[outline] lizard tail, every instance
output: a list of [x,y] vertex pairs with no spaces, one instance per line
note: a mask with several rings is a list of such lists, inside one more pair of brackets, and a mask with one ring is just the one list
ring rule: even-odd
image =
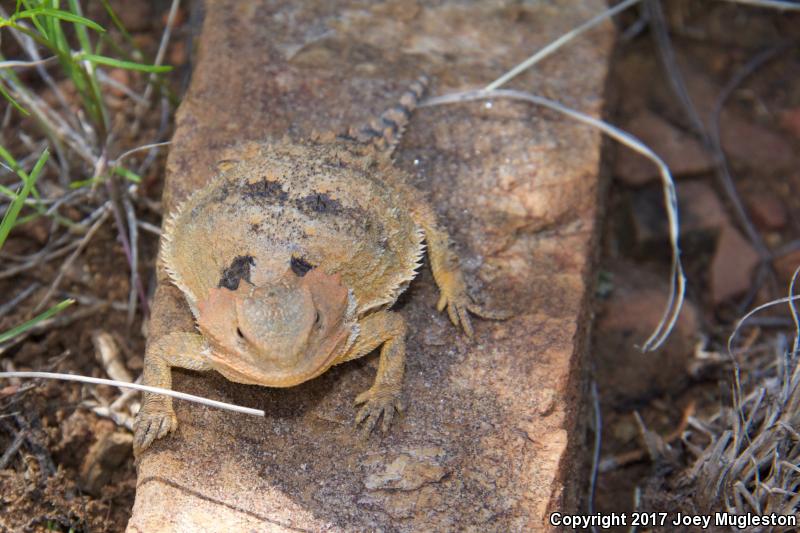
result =
[[380,153],[390,156],[399,142],[413,111],[425,93],[430,81],[427,75],[422,75],[409,86],[397,103],[383,112],[379,117],[360,127],[351,127],[347,134],[340,137],[364,144],[372,145]]

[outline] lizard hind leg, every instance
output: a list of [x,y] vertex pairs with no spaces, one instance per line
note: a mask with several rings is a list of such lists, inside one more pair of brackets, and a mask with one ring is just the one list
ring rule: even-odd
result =
[[435,215],[429,205],[418,197],[412,207],[412,215],[424,232],[432,272],[436,283],[440,290],[440,297],[436,307],[439,312],[446,310],[451,322],[457,327],[461,326],[467,336],[472,338],[474,333],[469,314],[471,313],[482,318],[493,320],[504,320],[510,317],[511,313],[507,311],[491,310],[477,303],[468,292],[461,268],[459,258],[451,248],[448,233],[437,224]]
[[430,80],[426,75],[422,75],[410,85],[400,98],[398,102],[367,124],[357,127],[351,127],[346,135],[340,136],[345,139],[372,146],[378,153],[390,158],[400,140],[412,113],[425,93]]
[[[143,381],[146,385],[170,389],[172,384],[171,367],[177,367],[200,371],[212,370],[210,366],[201,356],[201,352],[207,347],[202,335],[194,333],[176,332],[164,336],[152,342],[148,348],[145,356]],[[133,451],[137,457],[156,440],[165,436],[177,428],[177,420],[172,404],[172,398],[161,394],[144,393],[142,406],[134,422],[134,434]]]
[[359,322],[360,332],[358,338],[352,347],[335,362],[337,364],[364,356],[380,346],[381,350],[375,381],[371,387],[357,396],[355,400],[356,405],[363,404],[356,416],[356,424],[362,424],[362,437],[368,436],[382,417],[381,428],[383,432],[388,431],[395,413],[404,411],[404,405],[402,401],[402,384],[404,376],[406,352],[405,339],[407,328],[405,321],[402,316],[392,311],[385,310],[368,315]]

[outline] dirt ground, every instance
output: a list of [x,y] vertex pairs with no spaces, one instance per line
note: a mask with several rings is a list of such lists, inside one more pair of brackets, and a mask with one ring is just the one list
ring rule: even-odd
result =
[[[732,89],[720,114],[720,137],[746,217],[737,216],[736,204],[714,172],[714,162],[676,96],[648,28],[636,32],[637,16],[629,12],[618,19],[621,37],[608,88],[608,120],[634,133],[665,158],[677,178],[682,220],[683,255],[688,277],[688,302],[671,339],[661,351],[642,355],[637,349],[658,321],[666,299],[669,251],[658,179],[653,166],[610,142],[606,155],[611,182],[597,294],[592,363],[602,415],[601,466],[594,492],[594,512],[675,511],[692,490],[675,491],[673,480],[690,461],[680,437],[688,416],[711,416],[729,397],[731,368],[726,360],[707,355],[721,351],[736,319],[756,304],[786,295],[791,274],[800,263],[800,149],[800,16],[721,2],[664,2],[676,60],[702,123],[707,127],[718,98],[732,78],[745,67],[753,71]],[[0,388],[0,455],[17,446],[0,469],[0,531],[123,531],[134,502],[135,471],[126,430],[81,406],[87,400],[111,403],[120,392],[57,382],[4,382]],[[129,266],[111,220],[65,273],[59,295],[79,294],[91,299],[66,312],[61,324],[1,348],[2,369],[50,370],[108,377],[95,356],[93,337],[100,330],[113,336],[132,375],[140,374],[144,344],[142,312],[129,324],[125,310],[106,304],[128,300]],[[0,279],[0,292],[5,302],[35,281],[40,286],[0,320],[0,332],[26,320],[60,269],[58,260]],[[169,2],[114,2],[128,30],[151,57],[157,48]],[[160,225],[159,201],[164,153],[143,179],[136,208],[141,220]],[[49,223],[42,219],[14,230],[1,255],[32,253],[48,239]],[[170,76],[173,89],[180,93],[187,66],[188,15],[182,13],[166,58],[178,69]],[[777,335],[793,331],[782,313],[743,333],[753,345],[768,343]],[[634,413],[639,413],[644,426],[672,444],[671,463],[650,460]],[[151,295],[157,236],[142,231],[140,272],[146,289]],[[159,124],[159,110],[152,109],[137,137],[119,140],[132,147],[149,141]],[[115,97],[123,117],[132,103],[119,94]],[[142,75],[131,74],[125,82],[142,88]],[[105,24],[102,9],[87,14]],[[763,64],[752,63],[767,51]]]
[[[124,531],[135,495],[135,471],[128,430],[88,410],[87,402],[108,406],[121,395],[118,390],[103,386],[92,388],[70,383],[51,381],[34,382],[11,380],[0,385],[0,531]],[[78,298],[78,303],[56,317],[55,324],[0,346],[1,370],[42,370],[109,378],[96,356],[97,335],[117,348],[128,371],[134,378],[142,372],[145,320],[140,306],[130,323],[126,309],[130,284],[130,269],[113,217],[108,217],[81,254],[63,273],[63,278],[49,305],[69,296]],[[65,263],[63,258],[37,265],[12,276],[0,274],[0,293],[5,303],[34,285],[32,292],[0,318],[0,332],[11,328],[37,314],[34,310]],[[169,107],[165,132],[161,106],[155,105],[145,113],[137,133],[131,130],[136,112],[134,102],[121,91],[111,90],[106,102],[114,117],[120,151],[152,142],[160,134],[169,140],[174,107]],[[111,1],[121,20],[146,58],[155,57],[171,2],[133,2]],[[16,227],[0,253],[4,270],[18,258],[34,253],[47,243],[53,226],[46,217]],[[160,200],[166,151],[162,150],[140,182],[134,206],[139,221],[160,227]],[[179,95],[184,84],[187,67],[188,24],[185,11],[179,11],[165,62],[177,67],[169,75],[170,88]],[[139,231],[139,271],[146,293],[152,296],[158,237],[149,231]],[[14,154],[26,154],[20,132],[36,131],[30,121],[15,117],[4,132],[3,142]],[[85,15],[108,29],[118,42],[122,41],[100,2],[84,2]],[[147,74],[112,69],[111,76],[140,95],[146,85]],[[106,191],[99,188],[86,204],[65,209],[64,216],[77,220],[101,203]],[[23,71],[22,77],[46,99],[53,97],[35,75]],[[2,40],[4,57],[18,57],[20,52],[11,39]],[[43,188],[54,179],[46,173],[40,180]],[[13,185],[13,179],[7,176],[3,185]],[[68,83],[61,87],[72,98]]]
[[[730,402],[731,362],[722,354],[735,321],[756,305],[787,295],[792,272],[800,263],[796,247],[800,226],[797,215],[800,187],[800,57],[796,47],[800,17],[719,2],[671,2],[664,5],[677,64],[700,120],[708,131],[718,98],[741,71],[750,75],[734,85],[719,115],[720,138],[746,218],[738,217],[734,200],[715,172],[713,160],[674,91],[649,30],[620,41],[608,89],[611,121],[638,136],[665,159],[675,175],[680,208],[683,258],[688,280],[688,302],[666,347],[654,353],[643,354],[633,345],[642,344],[658,321],[668,293],[669,252],[660,185],[654,166],[616,145],[608,151],[612,181],[596,305],[597,315],[594,337],[594,377],[597,382],[603,422],[600,471],[595,490],[596,512],[670,511],[688,508],[679,500],[694,498],[693,487],[674,488],[692,458],[681,439],[689,416],[705,420]],[[754,347],[772,344],[782,335],[793,336],[783,309],[742,333]],[[651,461],[635,413],[641,416],[645,428],[670,443],[672,456]],[[750,226],[766,251],[751,239],[746,226]],[[636,19],[626,16],[623,27],[631,28]]]

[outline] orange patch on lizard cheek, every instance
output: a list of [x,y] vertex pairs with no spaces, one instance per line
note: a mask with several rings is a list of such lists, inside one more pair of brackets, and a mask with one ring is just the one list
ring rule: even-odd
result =
[[198,302],[198,326],[203,334],[208,336],[213,342],[231,350],[235,349],[236,339],[235,325],[236,321],[236,302],[239,297],[238,292],[222,288],[211,288],[206,299]]

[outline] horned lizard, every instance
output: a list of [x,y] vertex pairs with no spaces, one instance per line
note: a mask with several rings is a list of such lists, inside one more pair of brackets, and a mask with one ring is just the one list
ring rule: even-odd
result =
[[[359,358],[381,347],[375,384],[354,399],[361,407],[355,419],[368,434],[382,416],[382,429],[386,432],[396,411],[402,411],[401,388],[404,373],[406,321],[390,308],[417,273],[426,245],[431,267],[440,292],[437,310],[447,310],[450,320],[471,337],[473,332],[468,312],[487,318],[505,317],[480,307],[468,294],[457,256],[450,248],[448,235],[437,223],[435,214],[420,192],[411,186],[408,174],[392,165],[393,151],[428,81],[425,76],[413,83],[396,104],[367,125],[339,136],[329,135],[302,142],[283,140],[248,146],[235,161],[223,164],[217,177],[185,200],[166,221],[160,256],[173,283],[182,291],[194,316],[198,332],[173,332],[149,343],[144,366],[144,384],[171,388],[171,367],[217,372],[235,382],[273,387],[292,387],[320,375],[334,365]],[[136,420],[134,448],[137,454],[178,426],[170,397],[147,393]]]

